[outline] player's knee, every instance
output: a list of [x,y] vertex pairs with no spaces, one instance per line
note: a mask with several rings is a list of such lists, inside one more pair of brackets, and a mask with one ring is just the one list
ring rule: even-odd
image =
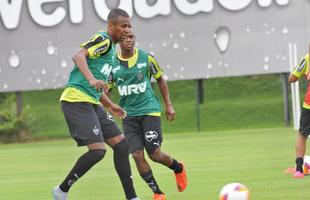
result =
[[97,149],[93,150],[90,150],[89,153],[93,154],[91,155],[93,160],[95,161],[93,162],[98,162],[103,159],[106,153],[106,150],[104,149]]
[[126,139],[121,140],[118,144],[117,144],[114,146],[113,147],[114,152],[117,154],[124,155],[124,156],[128,156],[129,154],[129,145]]
[[132,156],[136,163],[141,163],[145,161],[144,154],[142,150],[138,150],[134,152],[133,151]]
[[150,159],[155,162],[160,162],[161,158],[161,152],[159,148],[157,148],[157,149],[153,151],[153,152],[148,154]]

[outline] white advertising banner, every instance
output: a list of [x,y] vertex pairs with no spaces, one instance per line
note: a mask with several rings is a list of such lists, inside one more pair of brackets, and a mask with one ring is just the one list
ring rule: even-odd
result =
[[298,57],[306,53],[310,37],[310,0],[305,0],[0,0],[0,42],[1,46],[0,59],[0,92],[45,89],[63,87],[73,66],[71,58],[81,43],[87,40],[97,31],[106,28],[106,20],[109,10],[114,7],[124,8],[132,18],[132,23],[136,33],[138,46],[154,54],[167,76],[168,80],[203,79],[217,77],[288,72],[290,68],[290,47],[295,47]]

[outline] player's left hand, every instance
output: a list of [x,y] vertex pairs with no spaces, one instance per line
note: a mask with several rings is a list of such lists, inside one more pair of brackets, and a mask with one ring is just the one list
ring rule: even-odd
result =
[[127,116],[127,112],[120,107],[120,106],[116,104],[112,104],[108,109],[109,109],[109,111],[114,117],[123,119]]
[[174,109],[172,105],[170,103],[166,108],[166,117],[168,121],[173,121],[175,117],[175,113],[176,114]]

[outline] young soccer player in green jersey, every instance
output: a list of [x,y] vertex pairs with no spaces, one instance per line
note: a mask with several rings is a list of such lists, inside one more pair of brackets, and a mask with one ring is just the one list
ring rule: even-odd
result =
[[115,168],[120,178],[127,199],[132,200],[138,200],[133,185],[129,160],[129,146],[124,136],[118,128],[112,117],[108,113],[103,110],[99,100],[114,114],[119,117],[123,117],[127,114],[117,105],[112,103],[101,90],[105,88],[107,79],[116,62],[115,51],[115,45],[128,31],[131,26],[129,15],[124,10],[118,9],[112,9],[108,16],[108,24],[107,31],[100,31],[96,34],[87,42],[81,45],[82,48],[74,55],[73,59],[76,65],[70,74],[69,80],[60,98],[62,109],[72,138],[76,141],[78,146],[88,146],[88,151],[79,158],[69,173],[60,185],[55,187],[52,192],[54,200],[66,200],[68,191],[76,181],[80,179],[86,172],[103,158],[106,152],[104,142],[111,146],[114,152],[114,162]]
[[174,120],[175,114],[174,109],[170,100],[167,83],[163,77],[163,73],[156,61],[150,54],[140,49],[135,48],[135,36],[131,28],[120,43],[121,50],[118,55],[119,65],[113,68],[110,77],[109,84],[112,89],[112,85],[116,86],[120,95],[120,105],[127,113],[127,117],[123,119],[123,127],[124,133],[129,143],[131,153],[136,163],[137,168],[141,176],[154,193],[153,200],[165,200],[166,196],[159,187],[153,175],[151,168],[144,156],[144,148],[152,161],[162,164],[174,171],[179,192],[184,191],[187,185],[187,179],[184,165],[165,153],[161,151],[162,135],[160,120],[160,114],[161,110],[159,101],[154,92],[151,86],[151,78],[154,77],[156,79],[164,101],[166,118],[170,121]]

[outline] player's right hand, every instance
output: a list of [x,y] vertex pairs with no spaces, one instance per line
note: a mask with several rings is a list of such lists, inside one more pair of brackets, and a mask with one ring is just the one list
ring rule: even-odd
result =
[[176,113],[172,105],[173,104],[169,104],[166,108],[166,114],[165,112],[167,120],[169,121],[173,121],[175,117]]
[[102,88],[105,92],[106,91],[108,90],[108,86],[107,85],[103,80],[99,80],[95,78],[93,78],[89,80],[89,84],[94,87],[95,87],[97,91],[101,91]]

